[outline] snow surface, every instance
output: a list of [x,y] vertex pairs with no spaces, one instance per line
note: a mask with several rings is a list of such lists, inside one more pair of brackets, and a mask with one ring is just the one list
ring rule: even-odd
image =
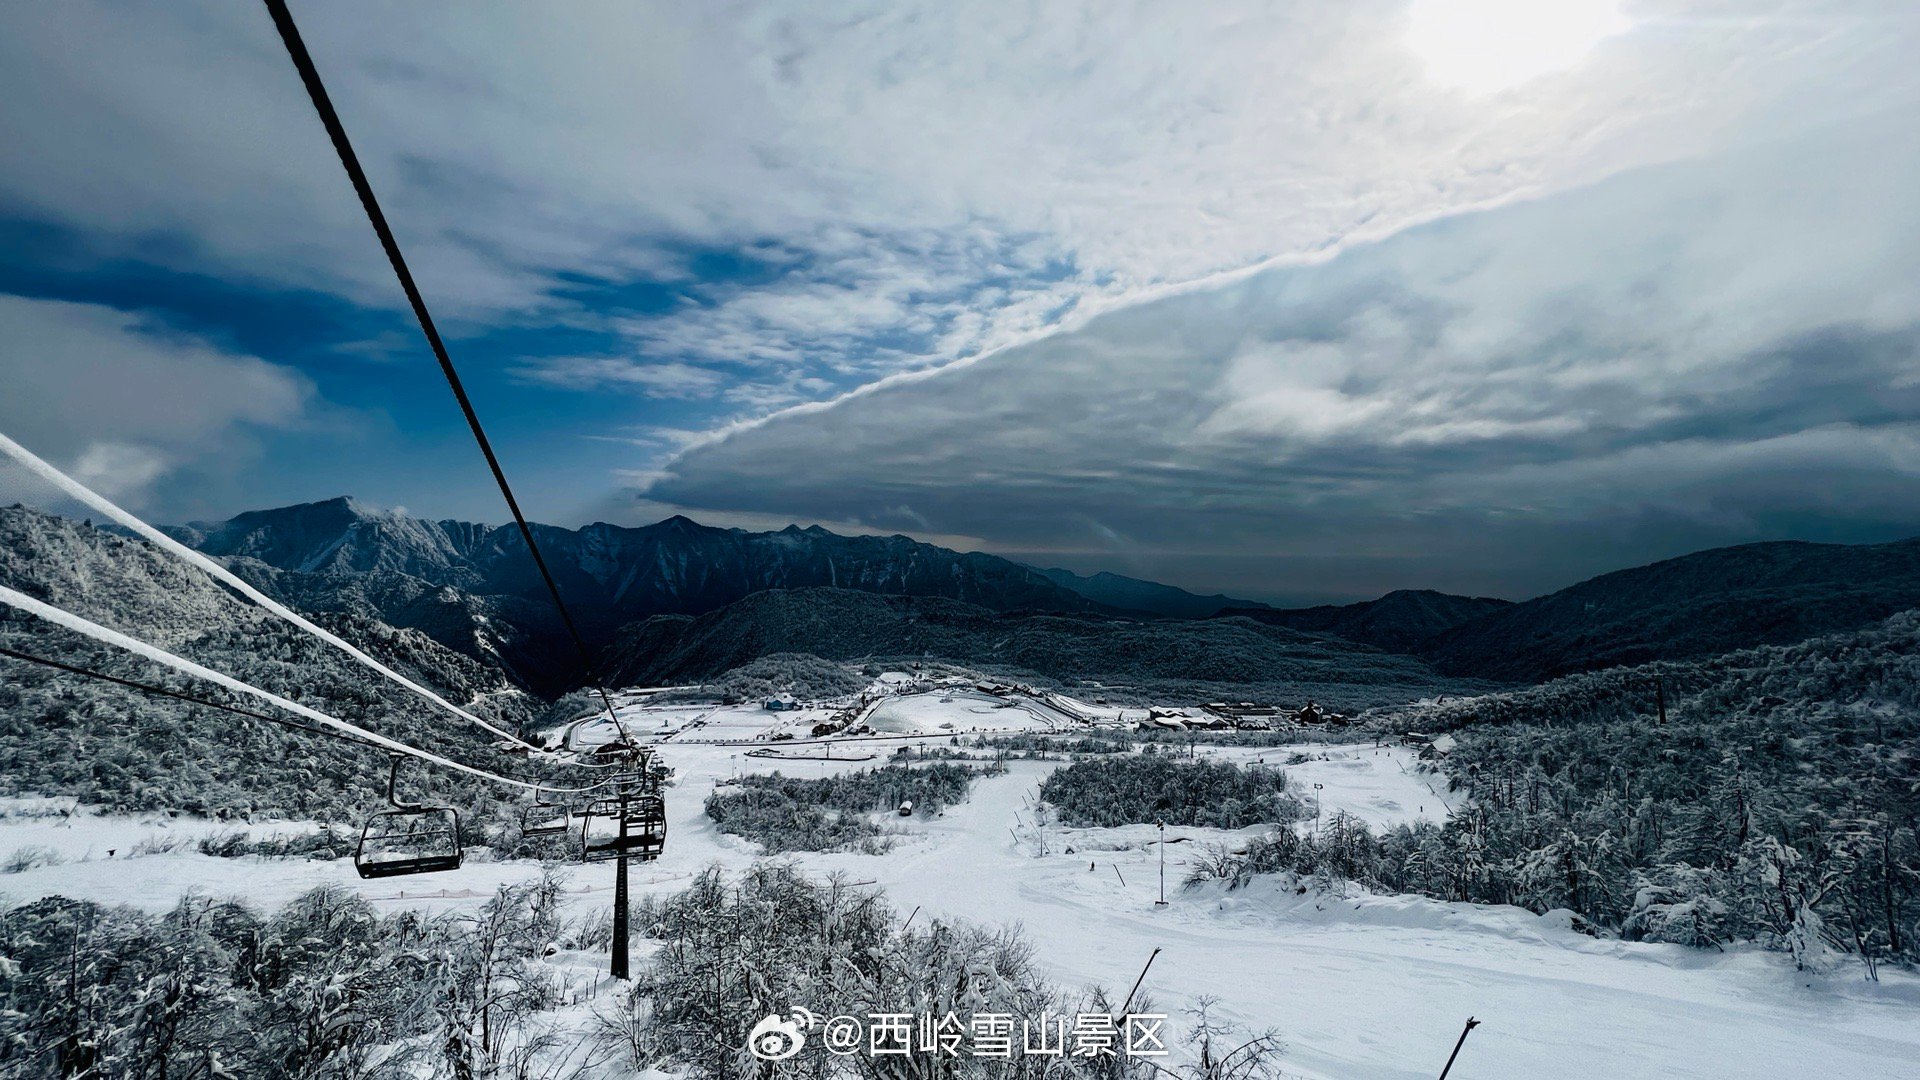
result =
[[[1301,744],[1269,748],[1196,747],[1199,756],[1243,764],[1259,764],[1280,768],[1288,775],[1289,788],[1313,813],[1317,797],[1321,820],[1343,810],[1377,831],[1422,820],[1443,821],[1460,796],[1444,791],[1444,780],[1421,766],[1413,752],[1401,746],[1379,746],[1372,744]],[[1289,765],[1294,757],[1307,757],[1306,761]]]
[[869,714],[865,722],[875,733],[936,735],[1043,730],[1071,723],[1069,719],[1047,710],[1030,698],[1006,699],[973,690],[951,690],[887,698]]
[[[1163,948],[1145,984],[1162,1009],[1176,1014],[1204,994],[1218,997],[1214,1016],[1254,1029],[1275,1028],[1288,1048],[1282,1063],[1290,1077],[1412,1079],[1436,1076],[1468,1014],[1481,1019],[1453,1071],[1458,1080],[1584,1076],[1613,1078],[1884,1077],[1920,1075],[1920,977],[1891,970],[1869,985],[1855,965],[1818,977],[1795,972],[1784,956],[1742,947],[1720,953],[1589,938],[1572,931],[1567,916],[1402,897],[1321,895],[1272,878],[1235,893],[1216,885],[1179,888],[1204,843],[1233,843],[1251,832],[1169,828],[1165,857],[1168,906],[1157,908],[1159,851],[1153,828],[1068,829],[1036,823],[1032,805],[1054,762],[1015,761],[1006,775],[982,779],[971,800],[932,820],[885,818],[901,841],[888,855],[816,854],[790,857],[807,870],[876,882],[903,914],[1023,925],[1045,970],[1066,986],[1097,982],[1124,993],[1154,947]],[[387,909],[476,907],[500,882],[529,880],[541,872],[536,864],[471,861],[456,872],[396,881],[360,882],[347,861],[219,859],[184,850],[132,855],[125,849],[147,835],[194,836],[231,827],[207,822],[96,817],[50,818],[26,803],[0,809],[0,859],[21,845],[54,845],[71,861],[0,877],[0,892],[15,901],[55,893],[161,910],[187,891],[244,895],[267,907],[329,881],[355,889]],[[712,716],[661,744],[662,760],[676,769],[666,854],[634,872],[635,891],[672,891],[709,864],[740,869],[757,858],[756,845],[716,832],[700,807],[716,782],[744,769],[820,776],[871,764],[824,760],[760,761],[715,735],[757,742],[795,722],[793,714],[712,708],[672,711],[670,728]],[[1306,745],[1280,748],[1199,748],[1196,753],[1281,766],[1309,800],[1318,782],[1322,816],[1344,809],[1377,826],[1445,815],[1446,802],[1403,747]],[[570,871],[577,910],[604,908],[610,900],[611,868],[573,866]],[[884,758],[900,745],[946,743],[944,731],[932,739],[834,740]],[[913,721],[967,713],[970,704],[940,702],[909,707]],[[595,957],[556,957],[571,971],[592,971]],[[629,719],[661,721],[636,703]],[[793,1002],[824,1012],[837,1002]]]

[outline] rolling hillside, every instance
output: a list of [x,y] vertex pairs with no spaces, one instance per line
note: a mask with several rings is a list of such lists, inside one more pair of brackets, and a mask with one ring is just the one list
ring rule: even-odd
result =
[[1115,609],[1163,617],[1200,618],[1211,616],[1225,609],[1264,610],[1268,605],[1220,594],[1200,595],[1172,586],[1102,571],[1086,577],[1061,568],[1047,568],[1038,571],[1050,580],[1096,603]]
[[1441,632],[1508,608],[1511,602],[1490,598],[1457,596],[1430,590],[1398,590],[1371,601],[1345,605],[1328,605],[1297,609],[1235,608],[1219,612],[1219,616],[1250,618],[1263,623],[1305,631],[1331,634],[1392,652],[1418,654],[1422,646]]
[[1143,621],[1087,615],[1000,613],[940,598],[884,597],[844,590],[813,589],[758,593],[720,611],[695,618],[661,617],[629,629],[610,651],[607,667],[622,683],[665,684],[706,680],[763,655],[807,652],[830,659],[934,659],[1029,672],[1068,683],[1139,685],[1179,682],[1201,687],[1262,687],[1260,692],[1307,696],[1345,685],[1367,701],[1405,700],[1436,691],[1461,693],[1477,684],[1437,677],[1424,662],[1339,639],[1238,619]]
[[1844,545],[1785,542],[1761,543],[1709,550],[1593,578],[1546,596],[1508,606],[1442,632],[1424,642],[1420,651],[1442,672],[1516,682],[1529,682],[1625,664],[1710,655],[1763,645],[1791,643],[1823,634],[1860,628],[1920,605],[1920,538],[1881,545]]

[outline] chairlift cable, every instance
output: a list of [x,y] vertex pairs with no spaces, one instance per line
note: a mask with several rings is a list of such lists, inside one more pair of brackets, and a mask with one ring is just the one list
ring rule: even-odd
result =
[[387,751],[402,754],[497,783],[524,789],[570,794],[604,789],[611,781],[577,788],[556,789],[539,782],[516,779],[458,762],[391,737],[385,736],[201,665],[142,640],[101,625],[1,584],[0,602],[106,644],[113,645],[229,690],[259,698],[284,710],[319,723],[341,735],[355,737]]
[[634,745],[604,686],[597,680],[592,656],[567,607],[434,322],[318,72],[284,0],[263,0],[289,55],[387,257],[427,341],[461,409],[579,656],[589,684],[594,685],[624,744]]
[[549,752],[453,703],[263,593],[208,556],[184,544],[102,496],[0,432],[0,452],[70,496],[168,552],[186,560],[235,591],[284,620],[344,652],[366,666],[460,718],[477,725],[498,736],[542,754]]

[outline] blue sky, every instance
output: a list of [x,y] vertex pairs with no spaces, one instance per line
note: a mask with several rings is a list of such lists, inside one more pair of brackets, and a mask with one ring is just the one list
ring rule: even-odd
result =
[[[1920,184],[1910,122],[1920,89],[1920,12],[1893,0],[1362,0],[1287,4],[582,4],[553,8],[295,3],[294,10],[525,504],[544,521],[644,523],[677,511],[712,523],[888,531],[1083,570],[1110,568],[1209,591],[1285,600],[1351,599],[1411,585],[1522,597],[1607,569],[1719,544],[1779,538],[1872,541],[1920,533]],[[0,12],[0,379],[0,428],[153,518],[174,521],[343,494],[425,515],[500,520],[500,503],[260,7],[244,0],[148,6],[99,0]],[[0,473],[0,497],[36,500],[29,484]]]

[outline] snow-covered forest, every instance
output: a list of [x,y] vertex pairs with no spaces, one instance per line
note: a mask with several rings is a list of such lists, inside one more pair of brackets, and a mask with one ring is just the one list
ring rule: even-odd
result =
[[726,789],[718,789],[706,799],[705,812],[720,830],[756,841],[769,853],[834,850],[851,847],[878,853],[887,850],[884,830],[873,818],[880,814],[938,816],[948,804],[964,801],[975,778],[983,772],[1005,771],[993,763],[970,765],[936,761],[913,765],[895,764],[875,769],[818,778],[788,777],[777,771],[764,775],[747,775]]
[[1138,755],[1100,756],[1074,763],[1054,772],[1041,787],[1039,796],[1057,809],[1064,824],[1076,826],[1111,826],[1138,824],[1198,825],[1232,830],[1262,824],[1292,825],[1303,813],[1298,799],[1288,795],[1285,773],[1258,765],[1237,765],[1204,760],[1180,760],[1149,742]]

